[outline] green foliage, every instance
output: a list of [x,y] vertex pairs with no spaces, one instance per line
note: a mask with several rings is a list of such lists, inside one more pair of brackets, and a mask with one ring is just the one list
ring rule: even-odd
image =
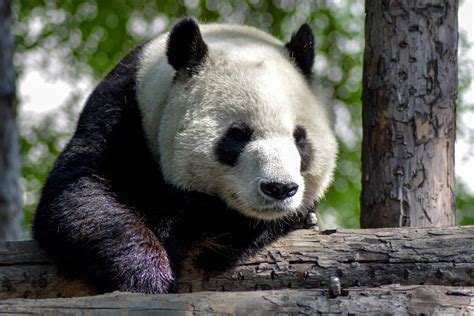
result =
[[22,167],[21,171],[23,184],[25,209],[24,224],[26,229],[28,224],[31,220],[33,209],[36,204],[41,187],[56,157],[59,153],[61,147],[60,140],[68,135],[52,129],[52,121],[51,117],[47,117],[34,126],[23,122],[20,127],[22,130],[22,136],[20,139],[22,162]]
[[457,220],[459,225],[474,225],[474,194],[469,194],[467,190],[462,182],[458,182],[456,190],[457,193],[456,198]]
[[21,169],[24,198],[24,229],[28,231],[34,210],[39,200],[41,189],[54,162],[57,157],[72,133],[72,128],[76,123],[78,110],[77,104],[79,99],[78,95],[72,94],[58,113],[51,115],[47,115],[39,120],[27,120],[20,116],[20,130],[21,134],[20,141]]
[[[220,21],[252,25],[269,32],[286,41],[303,22],[308,22],[315,32],[317,51],[317,77],[338,114],[339,122],[337,129],[341,149],[334,183],[320,207],[321,216],[326,225],[332,226],[359,227],[360,164],[361,122],[361,92],[363,37],[363,0],[342,1],[338,6],[333,1],[257,0],[238,1],[228,0],[186,0],[178,1],[164,0],[150,1],[146,0],[76,1],[42,1],[26,0],[16,2],[15,10],[17,22],[15,26],[17,67],[21,76],[22,68],[33,53],[41,57],[37,67],[42,71],[72,82],[83,75],[99,80],[135,45],[165,31],[175,19],[185,16],[193,16],[204,22]],[[40,189],[55,158],[72,133],[80,107],[79,96],[74,95],[60,113],[50,114],[39,120],[28,120],[22,117],[21,122],[23,167],[22,171],[25,194],[26,228],[39,197]],[[469,195],[464,195],[458,204],[462,214],[472,214],[473,198]],[[58,61],[62,66],[60,70],[50,67],[51,61]],[[461,223],[472,223],[472,216],[463,216]]]

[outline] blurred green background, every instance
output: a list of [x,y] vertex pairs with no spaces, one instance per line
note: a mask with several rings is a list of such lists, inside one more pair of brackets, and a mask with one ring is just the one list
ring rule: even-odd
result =
[[[56,157],[73,132],[78,114],[87,95],[98,81],[135,45],[167,30],[175,19],[185,16],[192,16],[203,22],[226,22],[252,25],[271,33],[284,41],[305,21],[312,26],[316,39],[316,75],[337,114],[336,130],[340,143],[340,152],[335,181],[319,208],[324,227],[359,227],[360,166],[361,124],[361,96],[362,62],[364,43],[364,5],[362,0],[346,1],[332,1],[252,0],[242,1],[192,0],[170,1],[120,0],[98,1],[43,1],[23,0],[14,2],[16,52],[15,61],[20,83],[22,77],[33,71],[39,73],[42,80],[60,82],[68,88],[67,96],[61,106],[51,111],[39,115],[22,110],[22,104],[28,102],[19,88],[19,120],[21,137],[22,179],[24,194],[25,217],[24,226],[27,231],[41,191],[41,187]],[[458,180],[457,194],[458,224],[474,224],[474,195],[470,194],[463,183]],[[470,82],[469,71],[460,72],[460,92],[464,91]],[[473,111],[472,105],[460,104],[457,112]],[[459,126],[459,130],[465,131],[465,127]]]

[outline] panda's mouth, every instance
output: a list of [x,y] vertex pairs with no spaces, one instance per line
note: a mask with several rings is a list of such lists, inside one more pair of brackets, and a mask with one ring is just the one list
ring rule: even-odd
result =
[[297,209],[286,207],[282,205],[273,205],[273,206],[262,208],[254,209],[252,210],[253,216],[251,217],[255,217],[259,219],[268,220],[273,220],[282,218],[291,214],[294,214],[297,210]]
[[296,208],[292,205],[291,201],[268,201],[268,200],[263,202],[261,207],[257,208],[257,211],[270,213],[272,212],[281,214],[282,213],[287,213],[296,211]]
[[249,199],[245,199],[246,202],[240,197],[236,194],[231,194],[232,203],[228,203],[234,208],[245,216],[261,220],[273,220],[281,218],[294,213],[299,209],[293,205],[292,206],[292,201],[288,200],[280,201],[272,201],[262,197],[256,198],[253,203],[249,203]]
[[267,205],[264,207],[256,209],[257,212],[262,213],[269,213],[267,214],[274,213],[284,215],[281,213],[288,213],[294,211],[294,209],[283,205]]

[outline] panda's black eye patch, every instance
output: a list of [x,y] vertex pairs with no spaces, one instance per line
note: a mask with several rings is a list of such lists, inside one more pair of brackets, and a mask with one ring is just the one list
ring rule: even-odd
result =
[[227,129],[226,137],[230,138],[236,141],[243,141],[247,142],[250,141],[253,132],[251,128],[246,124],[242,122],[235,122],[230,126],[228,130]]
[[294,140],[301,158],[301,162],[300,171],[302,172],[306,171],[309,167],[313,159],[313,148],[311,142],[307,138],[307,133],[305,128],[301,126],[296,126],[296,127],[293,133]]
[[296,144],[303,144],[306,140],[306,131],[303,127],[299,126],[297,126],[294,131],[293,134]]
[[237,121],[230,125],[230,126],[225,133],[219,140],[216,146],[215,150],[218,161],[226,165],[235,166],[237,160],[240,154],[248,143],[250,142],[253,132],[253,131],[245,122]]

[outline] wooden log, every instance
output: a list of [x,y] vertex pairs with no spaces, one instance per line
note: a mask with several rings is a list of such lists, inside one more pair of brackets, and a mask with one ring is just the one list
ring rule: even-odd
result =
[[60,273],[54,264],[38,246],[35,241],[21,241],[17,242],[6,242],[0,243],[0,299],[21,297],[28,298],[63,297],[82,296],[96,294],[94,289],[79,280],[71,279]]
[[392,286],[376,288],[350,288],[341,296],[330,298],[325,290],[289,290],[246,292],[206,292],[181,294],[150,295],[131,293],[123,293],[117,292],[89,297],[62,299],[45,299],[39,300],[17,299],[0,301],[0,313],[8,313],[9,315],[24,314],[71,315],[100,315],[117,314],[124,315],[141,313],[148,315],[164,313],[173,315],[210,314],[264,315],[285,314],[392,314],[403,315],[414,314],[437,315],[441,314],[458,315],[468,315],[474,312],[474,293],[472,288],[436,286]]
[[[180,279],[180,292],[270,290],[292,288],[326,288],[330,277],[338,276],[343,288],[358,286],[377,286],[397,283],[405,285],[417,285],[422,284],[460,286],[474,286],[474,225],[463,227],[419,228],[401,228],[354,230],[342,229],[320,233],[313,230],[299,230],[264,249],[254,256],[242,262],[228,272],[217,274],[209,274],[189,268],[184,269]],[[36,298],[77,296],[95,294],[93,290],[79,281],[66,279],[37,246],[33,241],[0,243],[0,299],[13,298]]]
[[207,275],[197,271],[191,271],[184,273],[180,280],[182,291],[244,291],[260,289],[266,290],[288,288],[317,288],[326,287],[331,276],[338,276],[343,287],[358,286],[377,286],[396,283],[408,285],[422,284],[468,286],[474,286],[474,226],[466,227],[383,229],[350,230],[342,229],[332,232],[326,232],[320,235],[313,230],[300,230],[275,243],[248,260],[225,273],[214,275]]

